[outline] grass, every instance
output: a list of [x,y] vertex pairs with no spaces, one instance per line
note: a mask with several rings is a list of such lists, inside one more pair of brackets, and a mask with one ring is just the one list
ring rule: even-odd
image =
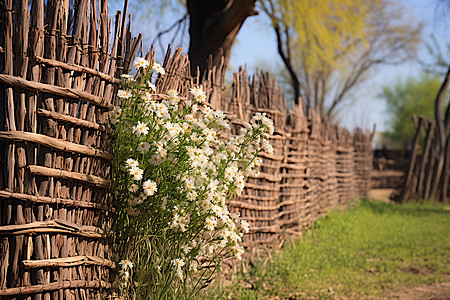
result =
[[252,261],[247,272],[238,274],[237,278],[229,285],[209,290],[207,299],[330,299],[343,296],[353,299],[380,297],[391,289],[402,286],[423,285],[438,281],[445,281],[450,273],[450,212],[445,210],[443,205],[427,203],[419,204],[392,204],[371,200],[362,200],[353,208],[345,212],[334,211],[318,221],[313,228],[291,244],[287,243],[285,247],[272,253],[272,259]]

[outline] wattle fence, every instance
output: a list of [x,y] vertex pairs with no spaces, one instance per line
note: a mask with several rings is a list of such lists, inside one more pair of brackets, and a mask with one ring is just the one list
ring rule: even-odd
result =
[[[252,115],[258,112],[264,112],[274,121],[275,132],[271,140],[274,150],[273,154],[261,153],[262,161],[260,176],[249,178],[242,196],[228,204],[230,211],[237,213],[250,222],[250,233],[244,240],[244,244],[250,250],[276,246],[283,244],[285,234],[299,234],[330,208],[340,205],[346,205],[348,201],[360,196],[366,196],[370,188],[373,159],[372,140],[373,134],[356,129],[354,133],[331,123],[328,119],[323,119],[313,108],[305,112],[301,105],[289,110],[281,88],[266,74],[247,76],[245,69],[233,74],[231,85],[227,91],[223,84],[223,68],[214,68],[204,76],[203,80],[190,76],[188,56],[182,55],[182,49],[177,49],[171,57],[170,48],[163,63],[167,74],[157,82],[157,92],[164,93],[169,89],[175,89],[184,97],[188,96],[189,88],[201,82],[213,107],[224,111],[233,125],[231,132],[237,133],[243,121],[249,121]],[[151,58],[154,54],[148,53],[147,58]]]
[[127,72],[140,39],[132,39],[122,15],[117,12],[113,43],[110,42],[110,24],[107,1],[74,1],[54,1],[0,0],[0,235],[0,297],[23,295],[20,299],[99,299],[110,286],[110,270],[116,267],[110,247],[112,217],[110,189],[112,150],[106,115],[114,103],[122,72]]
[[[112,292],[110,273],[115,268],[114,255],[110,248],[112,233],[111,228],[114,212],[111,208],[110,180],[112,161],[110,131],[106,116],[115,102],[115,94],[120,85],[119,75],[128,72],[141,38],[133,38],[121,13],[117,13],[112,41],[107,1],[78,0],[72,8],[72,1],[16,0],[0,0],[0,274],[0,297],[37,299],[87,299],[105,297]],[[358,130],[352,133],[322,118],[313,110],[305,111],[300,105],[289,111],[281,88],[266,75],[248,76],[244,69],[233,74],[231,86],[226,89],[223,84],[224,68],[214,68],[202,78],[191,76],[188,57],[178,48],[172,55],[170,48],[163,63],[167,74],[156,81],[157,92],[165,93],[168,89],[175,89],[183,96],[187,96],[190,88],[201,83],[212,106],[225,112],[233,125],[230,133],[235,133],[255,112],[265,112],[274,120],[275,133],[271,141],[274,147],[274,154],[261,153],[263,161],[260,175],[250,178],[241,197],[229,202],[229,209],[250,222],[250,233],[243,242],[248,250],[281,245],[286,234],[299,234],[330,207],[344,205],[353,198],[366,195],[370,186],[370,172],[372,168],[371,133]],[[155,55],[149,51],[147,59]]]

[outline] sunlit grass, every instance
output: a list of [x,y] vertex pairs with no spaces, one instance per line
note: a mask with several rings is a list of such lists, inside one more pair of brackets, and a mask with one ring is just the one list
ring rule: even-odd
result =
[[421,285],[444,280],[444,276],[450,274],[450,212],[445,210],[443,205],[427,203],[423,204],[392,204],[376,201],[360,201],[355,207],[345,212],[335,211],[318,221],[310,232],[279,250],[272,253],[272,260],[251,261],[252,267],[245,273],[240,273],[230,286],[220,289],[211,289],[207,298],[244,299],[327,299],[342,296],[357,299],[373,296],[382,296],[386,291],[400,286]]

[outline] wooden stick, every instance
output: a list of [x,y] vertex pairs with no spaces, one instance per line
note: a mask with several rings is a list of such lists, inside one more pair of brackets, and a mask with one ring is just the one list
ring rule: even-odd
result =
[[49,168],[35,165],[31,165],[27,167],[31,174],[44,176],[55,177],[71,180],[75,179],[95,186],[101,188],[108,188],[112,185],[110,181],[100,177],[92,175],[84,174],[57,169]]
[[[277,211],[283,206],[292,205],[297,203],[298,201],[291,200],[289,201],[285,201],[281,202],[276,205],[257,205],[243,202],[239,201],[231,200],[233,201],[229,201],[229,205],[233,207],[245,208],[246,209],[258,211]],[[241,217],[244,219],[247,217]]]
[[78,89],[74,89],[55,86],[54,85],[36,82],[32,82],[27,80],[9,75],[4,74],[0,74],[0,83],[3,83],[9,86],[13,86],[18,88],[25,89],[32,91],[56,95],[56,96],[65,97],[69,99],[86,101],[90,103],[94,104],[100,107],[108,109],[112,109],[115,107],[109,103],[104,99]]
[[49,117],[56,120],[70,123],[72,124],[90,128],[102,131],[103,131],[107,130],[105,126],[97,123],[91,122],[77,118],[67,115],[49,111],[41,108],[40,107],[37,111],[39,115],[46,117]]
[[52,148],[66,152],[72,153],[73,152],[80,154],[96,157],[102,158],[110,161],[113,159],[113,155],[110,153],[88,146],[69,142],[60,140],[46,135],[28,132],[16,131],[0,131],[0,139],[3,139],[11,141],[25,141],[37,143],[43,145],[47,147]]
[[55,67],[60,67],[69,70],[82,73],[86,73],[92,75],[100,77],[100,78],[108,81],[115,84],[121,84],[121,80],[113,77],[107,74],[101,72],[94,69],[73,64],[66,63],[62,62],[56,60],[48,59],[38,56],[35,57],[35,58],[37,62]]
[[104,238],[104,232],[102,229],[92,226],[83,226],[68,222],[60,220],[50,220],[48,221],[37,221],[30,223],[23,224],[11,225],[0,226],[0,233],[6,235],[17,235],[39,233],[65,233],[78,235],[93,238]]
[[101,257],[93,256],[73,256],[75,257],[59,258],[54,259],[34,260],[26,260],[22,261],[25,268],[32,268],[55,267],[71,267],[79,265],[90,265],[105,266],[110,268],[115,269],[116,267],[115,263],[109,260],[105,259]]
[[249,188],[257,189],[257,190],[274,191],[278,191],[279,189],[279,187],[277,186],[272,186],[274,185],[268,186],[264,186],[257,184],[246,183],[246,187]]
[[405,181],[403,185],[403,189],[401,197],[401,199],[403,202],[407,201],[410,195],[413,191],[411,189],[411,185],[414,173],[414,171],[416,168],[416,162],[417,154],[419,146],[421,131],[423,124],[422,118],[418,118],[414,115],[413,114],[413,119],[414,123],[417,123],[416,129],[416,133],[414,139],[413,145],[413,149],[410,155],[410,162],[408,172]]
[[97,289],[101,288],[108,289],[111,287],[111,284],[107,282],[95,280],[91,281],[78,280],[74,281],[68,281],[56,282],[38,285],[17,287],[4,289],[0,290],[0,296],[22,295],[25,294],[39,293],[56,290],[65,289],[72,288],[70,289],[76,288]]
[[111,208],[107,206],[97,203],[84,201],[80,201],[69,199],[55,198],[43,196],[38,196],[20,193],[16,193],[0,190],[0,197],[5,199],[12,198],[18,200],[27,201],[35,203],[55,204],[59,205],[79,207],[100,209],[114,212],[114,208]]

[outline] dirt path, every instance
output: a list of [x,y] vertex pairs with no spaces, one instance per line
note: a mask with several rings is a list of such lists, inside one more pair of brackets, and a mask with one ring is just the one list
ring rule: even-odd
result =
[[[430,285],[426,286],[422,286],[404,287],[396,289],[386,293],[386,297],[381,299],[389,299],[412,300],[450,300],[450,275],[448,275],[445,282],[438,283],[434,283]],[[388,202],[391,202],[390,197],[395,190],[391,189],[373,189],[369,191],[369,198],[373,198]]]
[[446,282],[437,283],[427,286],[421,287],[417,287],[403,288],[395,290],[389,293],[386,299],[416,300],[450,300],[450,275]]

